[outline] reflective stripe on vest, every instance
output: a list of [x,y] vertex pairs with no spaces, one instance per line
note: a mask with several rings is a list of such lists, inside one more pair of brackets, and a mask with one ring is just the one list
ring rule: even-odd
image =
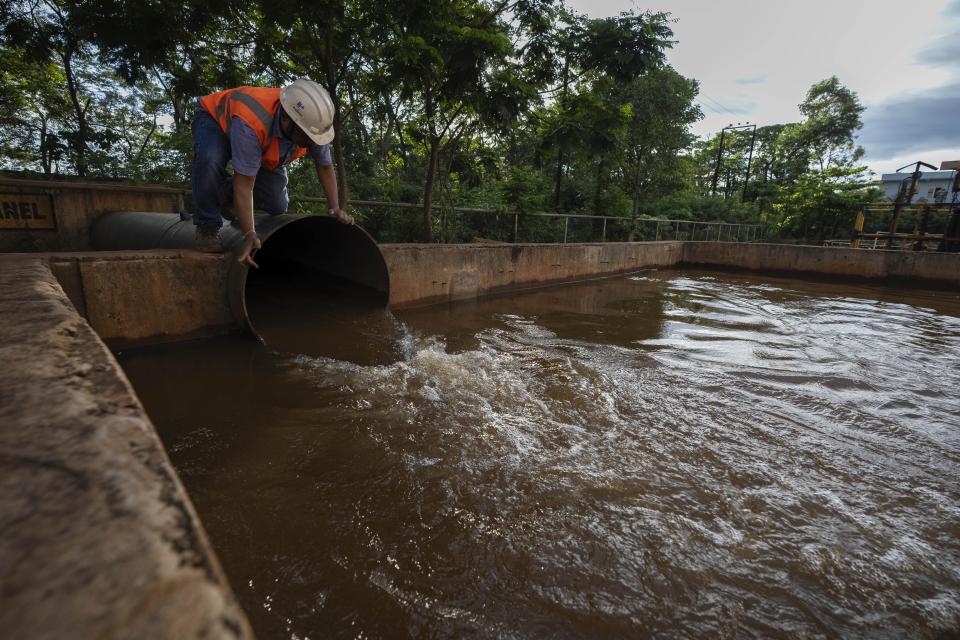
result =
[[253,97],[241,91],[235,91],[229,97],[231,101],[239,101],[249,108],[258,119],[264,128],[270,133],[273,127],[274,117]]

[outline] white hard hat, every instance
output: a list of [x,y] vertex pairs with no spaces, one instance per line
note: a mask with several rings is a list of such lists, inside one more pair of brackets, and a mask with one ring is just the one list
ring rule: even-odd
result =
[[299,79],[282,89],[280,96],[281,105],[289,116],[317,145],[329,144],[334,139],[334,130],[333,125],[335,110],[333,102],[328,92],[320,85],[308,79]]

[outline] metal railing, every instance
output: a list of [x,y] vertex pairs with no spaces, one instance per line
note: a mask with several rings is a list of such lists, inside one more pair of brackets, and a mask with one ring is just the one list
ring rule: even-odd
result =
[[[709,221],[651,218],[632,218],[575,213],[539,213],[505,212],[489,209],[462,207],[436,207],[431,220],[434,241],[440,243],[462,243],[477,242],[544,243],[648,241],[680,240],[689,241],[756,242],[766,238],[766,225]],[[351,213],[378,242],[386,243],[417,242],[423,236],[423,206],[419,204],[352,200],[349,207]],[[292,209],[309,211],[315,203],[326,203],[325,198],[303,196],[292,198]]]
[[[467,243],[476,241],[541,243],[650,241],[673,240],[696,241],[756,242],[766,239],[767,229],[766,225],[656,218],[630,218],[579,213],[538,213],[504,212],[493,209],[439,206],[433,208],[432,227],[434,241],[444,243]],[[377,242],[418,242],[423,236],[423,204],[354,200],[350,204],[350,211]],[[0,178],[5,185],[58,190],[88,190],[169,194],[175,198],[175,209],[183,213],[192,209],[190,189],[185,185],[161,185],[126,182],[107,182]],[[326,207],[326,198],[306,196],[292,196],[291,212],[317,211],[319,203]]]

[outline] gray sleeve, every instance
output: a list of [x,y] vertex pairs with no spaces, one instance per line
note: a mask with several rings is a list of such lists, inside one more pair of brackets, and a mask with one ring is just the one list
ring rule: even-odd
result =
[[233,168],[236,173],[246,176],[256,176],[260,168],[263,152],[256,134],[243,120],[236,116],[232,118],[230,133],[230,138]]
[[331,154],[329,149],[329,145],[317,145],[308,153],[314,161],[316,166],[329,166],[333,164]]

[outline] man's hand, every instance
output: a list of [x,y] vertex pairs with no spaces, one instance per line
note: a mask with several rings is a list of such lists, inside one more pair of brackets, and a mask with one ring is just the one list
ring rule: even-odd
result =
[[252,258],[261,247],[261,241],[255,233],[251,232],[243,238],[243,242],[238,255],[238,261],[243,264],[256,269],[258,265]]
[[333,217],[343,224],[352,225],[355,223],[354,218],[343,210],[339,208],[334,208],[330,210],[329,215]]

